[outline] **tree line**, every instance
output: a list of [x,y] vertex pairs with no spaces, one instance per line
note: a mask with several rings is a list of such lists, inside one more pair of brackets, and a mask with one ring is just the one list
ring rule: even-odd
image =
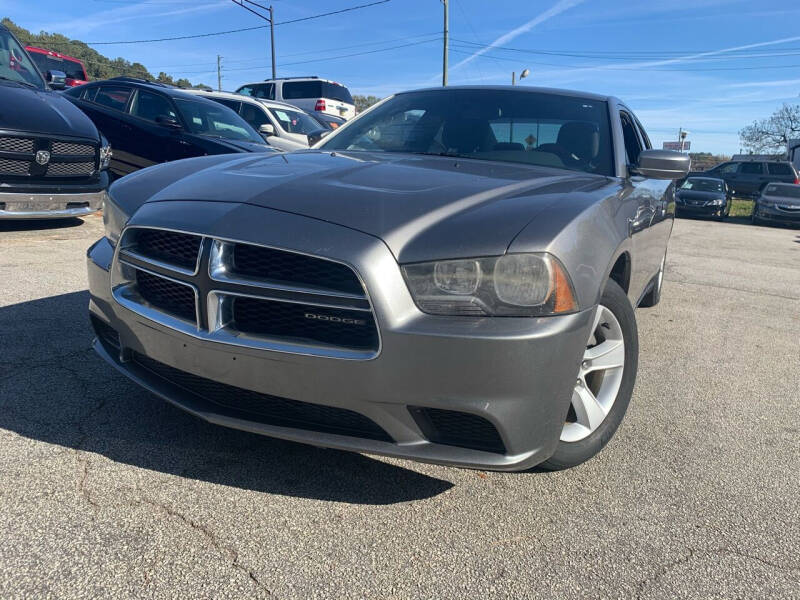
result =
[[203,84],[194,84],[185,78],[175,79],[163,71],[154,76],[145,66],[138,62],[132,62],[120,57],[113,59],[104,56],[83,42],[70,39],[62,34],[43,32],[35,34],[19,26],[6,17],[1,22],[24,44],[58,52],[79,59],[84,64],[89,80],[106,79],[119,76],[128,76],[171,85],[183,88],[212,88]]

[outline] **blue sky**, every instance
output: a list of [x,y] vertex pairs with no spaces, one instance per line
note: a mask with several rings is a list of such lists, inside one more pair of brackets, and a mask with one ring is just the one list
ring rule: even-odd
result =
[[[635,0],[450,0],[452,46],[450,84],[509,84],[512,72],[528,67],[532,74],[521,84],[569,88],[616,95],[631,105],[657,145],[676,138],[679,126],[689,130],[693,150],[730,153],[739,151],[738,130],[756,118],[765,117],[784,102],[800,103],[800,7],[784,0],[670,0],[666,2]],[[351,12],[276,27],[278,76],[318,74],[347,84],[352,92],[383,96],[399,90],[440,84],[442,8],[440,0],[391,0],[383,4]],[[219,31],[260,25],[260,19],[227,0],[0,0],[0,13],[32,31],[55,31],[89,42],[148,39]],[[268,32],[260,30],[197,39],[147,44],[95,45],[95,49],[108,56],[143,62],[151,72],[161,71],[216,86],[216,55],[223,55],[224,90],[269,76]],[[273,0],[277,23],[367,3],[371,0]]]

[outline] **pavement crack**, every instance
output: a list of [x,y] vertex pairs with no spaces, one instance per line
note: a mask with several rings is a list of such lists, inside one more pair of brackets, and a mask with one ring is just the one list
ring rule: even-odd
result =
[[166,515],[179,521],[202,536],[215,551],[228,560],[233,568],[246,575],[251,582],[268,596],[273,597],[271,590],[261,581],[253,570],[241,563],[238,551],[231,546],[223,544],[209,528],[169,506],[162,503],[147,499],[140,499],[133,502],[147,505]]

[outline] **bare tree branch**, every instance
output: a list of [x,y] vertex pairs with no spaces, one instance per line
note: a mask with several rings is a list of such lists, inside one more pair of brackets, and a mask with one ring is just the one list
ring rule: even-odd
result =
[[750,152],[757,153],[781,153],[785,151],[787,143],[790,139],[800,138],[800,105],[793,105],[785,104],[774,112],[769,118],[758,120],[740,130],[739,135],[743,147]]

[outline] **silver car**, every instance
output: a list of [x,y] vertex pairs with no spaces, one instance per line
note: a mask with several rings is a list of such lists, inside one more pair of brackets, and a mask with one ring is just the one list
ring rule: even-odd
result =
[[638,346],[634,307],[655,305],[660,299],[667,245],[674,218],[674,180],[688,173],[688,156],[654,149],[632,111],[615,98],[557,90],[510,87],[452,87],[396,94],[335,131],[314,149],[275,156],[211,156],[155,166],[120,180],[111,189],[105,212],[106,235],[89,249],[90,312],[97,353],[128,377],[177,406],[212,423],[316,445],[485,469],[567,468],[589,459],[610,440],[624,416],[636,378]]

